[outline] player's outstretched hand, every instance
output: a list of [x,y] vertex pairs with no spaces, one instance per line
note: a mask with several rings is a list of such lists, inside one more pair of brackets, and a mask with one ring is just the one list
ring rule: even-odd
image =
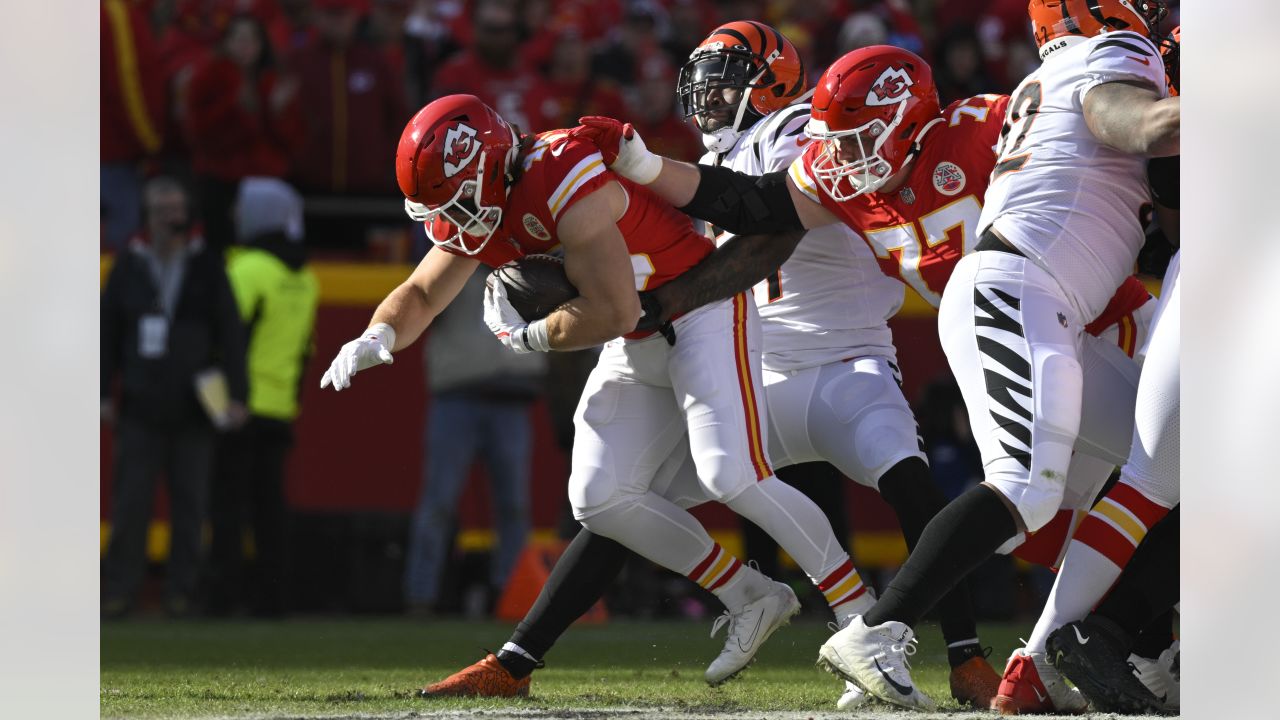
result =
[[612,118],[600,116],[584,116],[579,119],[581,124],[570,131],[570,137],[590,142],[598,148],[606,165],[620,175],[640,184],[651,184],[662,171],[662,158],[649,151],[633,125]]
[[487,326],[499,341],[514,352],[521,354],[538,351],[546,352],[550,349],[547,342],[544,320],[535,321],[539,326],[536,332],[530,332],[530,324],[525,322],[509,301],[506,287],[496,273],[491,273],[487,279],[484,301],[484,319]]
[[379,323],[367,329],[362,336],[345,344],[340,350],[321,380],[320,387],[324,388],[332,385],[337,392],[350,386],[352,377],[360,371],[381,364],[390,364],[394,362],[391,350],[395,342],[395,330],[385,323]]

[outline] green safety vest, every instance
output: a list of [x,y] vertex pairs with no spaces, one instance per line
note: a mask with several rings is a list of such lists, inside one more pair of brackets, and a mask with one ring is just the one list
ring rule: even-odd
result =
[[298,414],[299,387],[306,359],[310,354],[319,296],[319,284],[313,272],[305,265],[299,270],[292,269],[270,251],[245,246],[229,253],[228,274],[243,319],[249,326],[246,362],[249,380],[249,409],[252,414],[291,422]]

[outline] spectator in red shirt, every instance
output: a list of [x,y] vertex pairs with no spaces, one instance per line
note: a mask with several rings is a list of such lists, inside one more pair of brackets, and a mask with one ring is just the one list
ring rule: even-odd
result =
[[101,55],[100,106],[100,203],[103,216],[103,243],[107,248],[121,249],[140,226],[141,186],[141,163],[159,151],[163,140],[164,96],[164,79],[157,61],[157,52],[147,17],[125,0],[104,0],[100,7]]
[[432,90],[435,97],[461,93],[475,95],[509,122],[530,133],[553,129],[551,121],[541,113],[541,102],[548,94],[542,79],[534,70],[518,62],[520,30],[517,13],[510,3],[499,0],[478,0],[473,11],[473,39],[469,47],[441,66],[436,72]]
[[591,71],[589,49],[575,31],[571,30],[562,33],[553,48],[548,73],[547,87],[549,92],[542,104],[541,113],[546,116],[550,127],[559,128],[572,127],[578,124],[578,118],[587,115],[604,115],[610,117],[626,117],[627,110],[624,100],[612,83],[597,77]]
[[187,88],[184,123],[205,224],[205,241],[217,251],[234,242],[231,211],[241,178],[249,176],[281,177],[288,171],[290,152],[300,139],[302,123],[296,100],[298,85],[296,78],[278,75],[265,27],[255,16],[238,14],[227,25],[217,52],[195,71]]
[[359,21],[368,8],[366,0],[314,0],[313,22],[318,35],[289,58],[289,65],[300,79],[299,101],[307,121],[303,142],[293,158],[293,173],[296,186],[313,193],[381,195],[395,190],[394,174],[388,168],[408,115],[402,78],[383,51],[357,34]]

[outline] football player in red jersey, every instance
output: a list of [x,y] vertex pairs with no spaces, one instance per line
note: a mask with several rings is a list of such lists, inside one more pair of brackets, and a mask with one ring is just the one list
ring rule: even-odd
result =
[[[693,309],[672,322],[679,344],[651,330],[635,330],[642,311],[636,291],[659,287],[710,254],[712,247],[687,218],[650,191],[607,170],[596,147],[558,130],[525,137],[474,96],[454,95],[431,102],[408,122],[397,152],[397,178],[410,216],[425,222],[434,246],[409,278],[380,304],[364,334],[342,347],[320,384],[345,389],[358,371],[392,360],[391,353],[415,341],[481,262],[493,268],[522,255],[562,248],[566,274],[580,294],[544,318],[525,323],[508,303],[502,283],[490,282],[486,296],[485,321],[500,341],[514,352],[570,350],[605,344],[600,360],[589,379],[577,412],[569,494],[575,516],[590,532],[618,542],[652,561],[689,577],[724,601],[729,632],[725,647],[706,673],[709,682],[721,683],[747,666],[764,640],[800,610],[793,590],[744,565],[718,545],[685,508],[716,499],[768,531],[819,586],[852,565],[821,510],[804,495],[773,477],[764,445],[758,314],[745,294]],[[675,473],[686,455],[694,458],[696,476]],[[483,660],[495,673],[498,657]]]
[[[730,231],[747,228],[758,233],[843,222],[862,233],[879,258],[884,271],[902,280],[936,306],[958,260],[978,248],[977,225],[1009,99],[1002,96],[977,96],[939,109],[928,65],[912,53],[880,45],[851,52],[826,70],[815,95],[808,135],[816,141],[788,171],[750,178],[721,168],[696,167],[651,155],[630,128],[613,119],[587,118],[575,134],[596,141],[614,170],[648,186],[683,210]],[[1131,425],[1124,420],[1132,406],[1138,368],[1115,346],[1093,340],[1083,357],[1086,403],[1072,476],[1058,501],[1066,510],[1057,518],[1051,551],[1029,542],[1023,549],[1050,563],[1056,560],[1071,526],[1072,511],[1087,508],[1109,471],[1127,455]],[[866,688],[886,701],[922,708],[932,704],[911,682],[902,650],[913,637],[908,622],[891,622],[880,627],[884,648],[897,648],[879,668],[883,681]],[[1100,317],[1127,322],[1130,334],[1138,327],[1131,314],[1150,298],[1135,279],[1128,279]],[[955,578],[956,572],[935,574],[926,591],[914,593],[908,619],[918,617]],[[677,284],[654,295],[671,310],[682,306]],[[1026,533],[1012,533],[1005,551],[1025,541]],[[907,582],[901,574],[885,595],[892,596]],[[721,276],[723,289],[735,287],[728,272]],[[934,565],[921,559],[905,570]]]

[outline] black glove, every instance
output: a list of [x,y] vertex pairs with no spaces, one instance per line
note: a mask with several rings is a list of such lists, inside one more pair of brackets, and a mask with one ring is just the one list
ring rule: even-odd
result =
[[663,335],[670,346],[674,346],[676,341],[676,334],[670,321],[663,322],[659,320],[663,312],[662,305],[653,292],[642,291],[638,293],[642,308],[642,315],[635,329],[637,331],[644,331],[649,332],[656,331]]

